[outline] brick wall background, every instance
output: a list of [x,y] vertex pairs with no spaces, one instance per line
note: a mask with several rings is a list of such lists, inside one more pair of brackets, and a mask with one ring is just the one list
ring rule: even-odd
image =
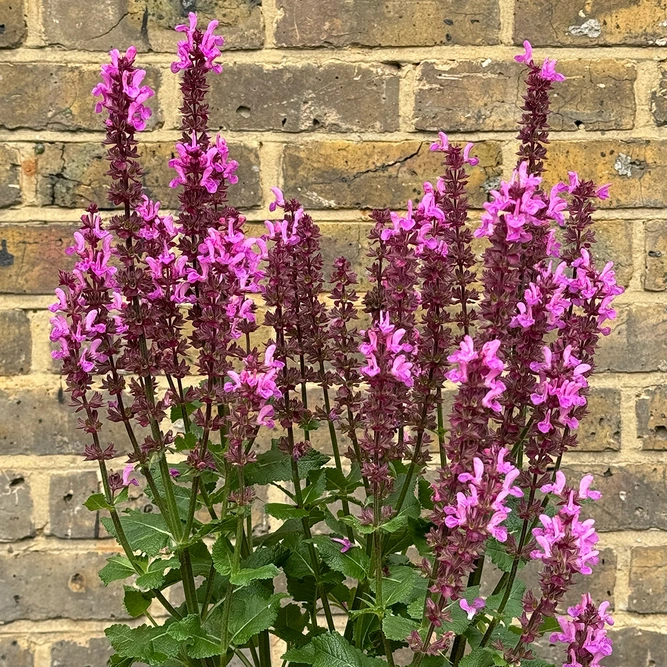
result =
[[588,583],[597,598],[611,597],[615,608],[617,649],[607,667],[667,666],[667,389],[663,384],[667,361],[667,6],[662,0],[373,0],[0,0],[0,469],[0,667],[102,667],[107,657],[102,628],[123,613],[117,588],[104,591],[95,573],[115,546],[103,537],[97,517],[81,506],[98,485],[96,473],[76,455],[83,447],[49,352],[47,307],[81,209],[92,199],[105,207],[100,123],[89,94],[107,49],[136,44],[156,92],[152,124],[142,137],[148,192],[173,207],[166,160],[178,135],[177,79],[167,71],[176,39],[171,29],[190,8],[219,19],[228,42],[224,74],[212,83],[212,123],[224,130],[242,170],[230,198],[255,222],[266,218],[271,185],[281,184],[313,211],[324,232],[327,259],[344,252],[361,268],[369,207],[400,207],[419,192],[422,179],[437,177],[439,159],[426,149],[438,129],[476,142],[482,166],[474,172],[472,204],[478,209],[501,174],[514,164],[514,132],[521,71],[511,58],[525,37],[538,47],[538,56],[557,56],[569,78],[555,94],[549,179],[564,178],[569,167],[614,188],[598,218],[599,256],[614,259],[626,294],[619,299],[619,319],[600,353],[589,416],[581,430],[582,449],[568,458],[570,468],[595,471],[605,499],[593,509],[604,543],[603,562]]

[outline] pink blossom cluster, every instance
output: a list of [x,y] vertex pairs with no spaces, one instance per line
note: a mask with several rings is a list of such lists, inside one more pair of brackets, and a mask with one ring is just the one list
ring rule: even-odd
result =
[[600,661],[612,654],[612,641],[607,635],[606,626],[611,626],[615,623],[608,612],[609,602],[603,601],[598,607],[594,603],[589,593],[582,595],[581,603],[567,609],[570,618],[558,617],[558,622],[562,630],[551,634],[550,639],[551,643],[558,642],[567,644],[568,661],[562,667],[601,667]]
[[[462,473],[458,475],[458,481],[467,486],[467,493],[461,491],[456,494],[456,505],[445,505],[444,510],[445,516],[444,523],[450,530],[458,527],[465,529],[475,524],[475,515],[484,509],[483,498],[480,493],[484,493],[486,481],[489,477],[499,479],[493,491],[494,497],[490,504],[492,512],[485,529],[500,542],[507,541],[507,528],[502,525],[512,510],[506,506],[506,501],[509,496],[522,497],[524,492],[514,484],[521,471],[504,459],[509,455],[509,450],[502,448],[488,466],[478,457],[473,460],[473,473]],[[434,502],[441,502],[446,499],[442,495],[442,488],[434,482]]]
[[468,335],[461,341],[459,350],[448,357],[448,362],[457,364],[457,367],[446,374],[447,378],[456,383],[467,383],[471,363],[476,361],[475,370],[480,373],[484,384],[488,389],[482,400],[483,406],[497,412],[501,411],[501,406],[497,399],[506,390],[506,385],[499,378],[504,369],[504,364],[497,355],[501,342],[500,340],[491,340],[482,345],[481,351],[476,351],[473,339]]
[[[144,70],[134,68],[133,64],[136,54],[136,47],[129,47],[123,57],[116,48],[110,52],[111,62],[101,66],[102,81],[95,86],[92,92],[94,96],[102,96],[102,100],[96,104],[95,110],[98,114],[104,109],[111,110],[115,100],[119,97],[124,100],[126,108],[126,122],[136,130],[141,132],[146,126],[146,122],[152,115],[151,109],[143,104],[155,94],[151,87],[142,84],[146,74]],[[111,121],[107,120],[107,124]]]
[[533,534],[540,548],[531,551],[531,558],[544,561],[547,571],[551,566],[587,575],[592,573],[590,565],[598,564],[598,552],[595,546],[599,539],[594,527],[595,521],[591,519],[580,521],[581,502],[588,499],[599,500],[601,493],[589,489],[594,477],[588,474],[581,480],[578,492],[566,486],[566,479],[563,471],[557,471],[555,482],[542,487],[542,492],[553,494],[560,498],[558,513],[551,517],[544,514],[539,517],[542,526],[534,529]]
[[175,73],[193,67],[193,60],[199,57],[203,59],[202,68],[217,73],[222,73],[222,66],[214,62],[221,54],[220,49],[224,44],[224,37],[213,34],[219,23],[216,19],[211,21],[203,34],[197,27],[197,15],[191,11],[188,16],[189,25],[182,24],[175,27],[175,31],[185,33],[185,39],[178,42],[177,51],[179,60],[171,64],[171,70]]
[[[560,82],[565,80],[565,76],[555,71],[556,61],[545,57],[539,74],[542,79],[555,82]],[[529,41],[524,41],[523,45],[525,50],[524,54],[521,54],[514,57],[515,61],[531,66],[533,65],[533,55],[532,46]]]
[[360,369],[362,374],[368,378],[372,378],[383,372],[378,362],[378,358],[386,363],[389,373],[397,381],[409,388],[413,386],[414,382],[412,371],[413,364],[407,360],[406,354],[413,352],[414,347],[408,343],[402,342],[406,332],[402,329],[398,329],[389,322],[389,316],[381,313],[379,320],[373,327],[365,332],[366,341],[360,345],[359,350],[366,356],[366,365]]
[[238,182],[238,178],[235,174],[238,167],[238,162],[229,159],[229,151],[226,141],[218,134],[215,141],[208,149],[204,150],[200,144],[197,134],[193,131],[190,144],[176,142],[176,150],[179,156],[169,161],[169,166],[177,172],[177,176],[169,184],[171,188],[187,184],[189,175],[196,174],[197,180],[195,184],[204,188],[211,194],[216,193],[221,184],[225,182],[233,184]]

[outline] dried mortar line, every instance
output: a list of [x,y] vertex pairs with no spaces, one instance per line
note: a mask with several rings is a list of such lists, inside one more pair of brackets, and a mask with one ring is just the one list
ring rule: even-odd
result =
[[42,27],[43,23],[42,18],[42,4],[40,0],[24,0],[24,8],[27,30],[25,45],[26,49],[35,48],[42,48],[44,44]]
[[264,44],[264,50],[271,50],[276,48],[275,34],[277,29],[277,21],[283,14],[283,10],[278,8],[276,0],[262,0],[262,12],[264,24],[264,33],[265,37]]
[[659,88],[661,79],[658,62],[654,61],[640,61],[636,63],[637,75],[634,86],[634,95],[636,108],[635,117],[635,125],[634,130],[641,133],[645,130],[652,131],[656,126],[651,110],[651,98],[653,93]]
[[499,0],[498,4],[499,10],[500,27],[499,34],[499,38],[502,45],[506,45],[516,49],[513,36],[514,30],[515,0]]
[[399,93],[399,105],[398,114],[400,131],[403,133],[410,133],[414,132],[414,123],[417,85],[417,65],[413,63],[409,63],[401,66],[400,74]]
[[[349,46],[332,49],[326,46],[306,47],[272,47],[267,45],[260,49],[224,49],[222,56],[223,66],[231,62],[274,65],[279,64],[324,64],[331,61],[369,63],[374,64],[385,62],[417,62],[423,60],[467,60],[486,59],[510,61],[522,48],[521,44],[493,45],[442,45],[399,47],[371,47]],[[656,45],[636,46],[617,44],[605,46],[540,46],[533,49],[536,58],[553,57],[559,60],[599,60],[612,59],[642,61],[650,60],[661,61],[665,56],[664,48]],[[50,63],[70,65],[99,65],[108,52],[102,49],[93,51],[60,48],[54,45],[43,46],[21,47],[4,51],[0,57],[0,62],[15,63]],[[168,51],[160,52],[139,51],[137,58],[140,65],[169,66],[174,60],[174,54]]]

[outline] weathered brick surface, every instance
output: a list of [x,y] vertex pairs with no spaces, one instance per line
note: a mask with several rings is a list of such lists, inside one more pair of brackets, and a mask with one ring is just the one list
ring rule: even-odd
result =
[[0,578],[3,582],[3,594],[0,598],[0,619],[3,623],[18,620],[41,620],[66,618],[76,620],[110,619],[124,617],[122,606],[123,587],[112,583],[106,589],[96,573],[105,565],[106,555],[95,552],[69,552],[54,553],[45,551],[12,553],[7,548],[0,556]]
[[19,176],[20,172],[20,162],[16,149],[4,145],[0,145],[0,207],[6,207],[15,205],[21,202],[21,193]]
[[[317,209],[338,208],[404,208],[408,199],[419,197],[423,180],[435,181],[442,171],[439,154],[429,151],[427,143],[407,141],[397,143],[330,141],[286,145],[283,154],[283,181],[287,184],[296,184],[296,194],[305,206]],[[502,158],[499,143],[484,142],[476,145],[474,153],[480,158],[480,166],[472,171],[470,178],[470,204],[479,207],[485,201],[488,189],[498,184],[493,181],[500,175]]]
[[72,235],[79,225],[53,223],[41,224],[17,223],[19,224],[0,224],[0,293],[11,294],[51,294],[58,284],[58,270],[72,268],[73,260],[63,252],[72,242]]
[[24,39],[27,31],[24,15],[25,6],[23,0],[0,0],[0,18],[3,28],[0,32],[0,48],[7,48],[16,47],[20,45]]
[[[69,454],[79,454],[88,442],[85,434],[77,427],[77,417],[67,405],[68,400],[63,391],[59,378],[54,376],[52,380],[21,386],[15,386],[9,382],[0,384],[0,403],[3,407],[3,418],[0,422],[0,449],[3,455],[26,454],[38,455]],[[105,438],[116,443],[120,449],[126,446],[127,438],[124,427],[114,424],[104,426]]]
[[187,10],[197,10],[201,25],[214,18],[219,20],[229,48],[260,48],[263,43],[263,26],[260,4],[244,0],[209,0],[197,3],[197,7],[172,0],[153,0],[147,3],[141,0],[100,0],[96,4],[95,21],[90,21],[90,4],[84,0],[44,0],[42,14],[45,41],[49,44],[90,51],[106,51],[112,48],[124,49],[133,44],[139,50],[174,51],[178,37],[173,30],[176,25],[187,22]]
[[642,448],[649,450],[667,450],[667,388],[661,385],[645,389],[636,401],[637,435],[642,441]]
[[616,451],[620,449],[621,439],[621,395],[617,389],[595,388],[591,392],[588,398],[588,415],[580,423],[578,431],[579,450],[586,451]]
[[591,179],[598,183],[611,183],[610,198],[599,204],[603,207],[624,208],[640,207],[661,208],[667,205],[667,192],[662,185],[667,175],[667,142],[652,140],[612,140],[603,139],[583,142],[553,141],[550,146],[547,167],[547,181],[566,180],[568,170],[578,171],[582,178]]
[[570,471],[573,480],[591,472],[595,475],[594,487],[602,492],[603,500],[586,506],[586,515],[596,519],[596,528],[601,532],[632,530],[667,529],[667,468],[662,464],[647,464],[579,466],[566,466],[566,474]]
[[[98,130],[102,127],[100,117],[94,111],[95,102],[90,92],[99,80],[99,67],[94,65],[70,65],[47,63],[0,63],[0,78],[3,88],[3,94],[0,98],[0,127],[8,129],[28,128],[34,130]],[[156,89],[157,83],[154,70],[148,68],[146,82]],[[154,97],[148,104],[154,109],[154,116],[149,122],[149,128],[159,121]]]
[[514,36],[517,44],[528,38],[535,46],[550,45],[594,46],[605,45],[634,45],[643,46],[667,44],[667,17],[663,0],[616,0],[612,2],[593,0],[583,4],[575,0],[534,0],[529,3],[516,3],[515,8]]
[[0,540],[7,541],[20,540],[35,535],[35,529],[32,518],[33,506],[30,483],[26,478],[24,473],[14,470],[2,470],[0,474]]
[[109,657],[113,652],[106,637],[92,639],[86,643],[81,644],[73,641],[66,640],[58,642],[51,647],[51,667],[107,667]]
[[89,511],[83,504],[92,493],[98,493],[100,489],[97,474],[91,470],[86,472],[75,472],[52,475],[50,479],[49,500],[50,519],[49,528],[50,534],[60,538],[72,539],[81,538],[94,538],[99,537],[101,528],[98,513]]
[[[57,143],[43,145],[44,151],[36,158],[37,180],[37,195],[41,205],[74,208],[84,208],[94,201],[102,209],[112,207],[107,198],[107,186],[105,174],[108,168],[104,147],[98,144],[68,144]],[[145,171],[144,181],[147,196],[162,202],[164,208],[178,208],[178,190],[168,186],[176,174],[167,164],[175,153],[174,144],[169,142],[152,143],[143,143],[140,147],[141,163]],[[258,206],[261,202],[261,194],[259,174],[259,154],[256,146],[229,143],[231,157],[239,162],[239,183],[229,187],[229,200],[232,205],[243,208]]]
[[[667,306],[660,303],[642,304],[625,305],[617,307],[618,317],[611,324],[612,330],[610,335],[601,339],[599,351],[596,357],[596,368],[600,371],[608,370],[624,372],[641,372],[667,370]],[[651,341],[650,345],[645,344],[645,341]]]
[[644,614],[663,612],[667,611],[667,547],[659,546],[657,547],[634,547],[631,551],[630,576],[629,583],[630,587],[629,610]]
[[605,266],[607,262],[613,261],[617,283],[627,288],[634,274],[633,261],[633,222],[621,219],[611,220],[596,219],[594,229],[597,241],[592,250],[593,257],[600,269]]
[[278,45],[291,47],[310,46],[430,46],[440,44],[492,44],[498,42],[499,12],[497,0],[414,0],[410,3],[399,0],[330,0],[323,2],[316,0],[276,0],[279,13],[276,28],[276,41]]
[[224,76],[216,79],[211,88],[211,126],[234,130],[278,130],[293,132],[319,129],[338,132],[364,130],[380,132],[398,130],[399,78],[393,69],[379,65],[371,66],[333,62],[320,65],[315,64],[266,66],[251,64],[231,64],[226,67]]
[[30,322],[24,311],[15,309],[13,310],[0,311],[0,339],[2,343],[2,355],[0,355],[0,375],[23,375],[30,372],[31,352],[31,339]]
[[667,287],[667,221],[663,220],[654,220],[645,222],[645,263],[644,288],[651,291],[664,291]]
[[0,639],[0,667],[34,667],[34,658],[32,650],[22,645],[17,639],[8,638]]
[[[515,130],[521,114],[518,104],[524,85],[525,67],[519,63],[481,59],[474,61],[423,62],[419,67],[415,100],[414,125],[418,130],[475,131]],[[559,69],[569,78],[554,90],[549,125],[554,130],[575,130],[581,127],[586,130],[628,129],[633,127],[635,107],[633,92],[636,70],[634,64],[617,60],[566,61],[558,63]]]

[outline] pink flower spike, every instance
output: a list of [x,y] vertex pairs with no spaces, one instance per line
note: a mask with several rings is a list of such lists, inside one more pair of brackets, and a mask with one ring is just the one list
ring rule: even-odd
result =
[[123,486],[128,486],[130,485],[139,486],[137,479],[131,476],[134,471],[134,467],[132,464],[128,464],[123,470],[122,476],[122,480]]
[[523,42],[523,46],[525,50],[524,54],[519,54],[514,57],[515,61],[518,62],[523,63],[527,65],[531,63],[533,54],[532,51],[532,46],[528,40]]
[[596,192],[597,197],[601,200],[605,200],[609,198],[609,191],[611,187],[611,183],[607,183],[599,187]]
[[272,187],[271,190],[275,197],[275,201],[269,204],[269,209],[272,213],[279,207],[284,209],[285,203],[284,196],[282,190],[276,187]]
[[353,542],[347,537],[341,538],[332,538],[332,541],[336,542],[342,545],[340,551],[341,553],[345,553],[351,549],[355,546]]
[[564,81],[566,77],[562,74],[555,71],[557,61],[552,59],[546,58],[543,63],[540,75],[542,79],[551,81],[560,82]]
[[430,151],[438,151],[443,152],[447,151],[449,147],[449,143],[447,135],[443,132],[439,132],[439,141],[435,142],[430,145]]
[[468,620],[472,620],[476,613],[485,607],[485,601],[481,598],[476,598],[470,603],[464,599],[459,599],[459,605],[461,609],[467,613]]
[[601,492],[594,490],[590,490],[590,487],[594,480],[594,476],[590,474],[583,477],[580,483],[579,490],[579,499],[586,499],[599,500],[602,496]]
[[474,146],[475,145],[471,142],[467,143],[464,149],[463,156],[464,162],[468,163],[471,166],[475,166],[479,164],[479,158],[475,157],[470,157],[469,155]]
[[169,468],[169,473],[171,477],[175,479],[179,477],[181,474],[179,470],[175,468]]

